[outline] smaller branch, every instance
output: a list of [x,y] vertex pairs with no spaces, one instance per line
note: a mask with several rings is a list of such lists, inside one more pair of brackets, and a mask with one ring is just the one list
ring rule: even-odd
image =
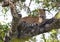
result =
[[29,7],[31,4],[32,0],[30,0]]
[[31,15],[31,13],[30,8],[29,8],[31,4],[32,0],[30,0],[29,6],[27,7]]

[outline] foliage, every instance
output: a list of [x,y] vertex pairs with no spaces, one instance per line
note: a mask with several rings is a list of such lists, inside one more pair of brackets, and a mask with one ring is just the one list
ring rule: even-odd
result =
[[[37,42],[36,37],[33,38],[25,38],[25,39],[22,38],[23,39],[13,38],[11,41],[11,42]],[[60,42],[60,40],[58,40],[57,38],[56,39],[53,39],[53,37],[51,35],[50,38],[47,39],[45,39],[45,35],[44,38],[41,39],[40,40],[39,42],[43,42],[44,41],[44,42]],[[52,38],[51,37],[52,37]],[[45,41],[44,40],[45,40]]]
[[13,38],[9,41],[12,42],[23,42],[27,41],[32,37],[27,37],[25,38]]
[[21,0],[21,2],[25,2],[25,0]]
[[3,6],[2,13],[6,14],[6,13],[9,9],[10,8],[4,7]]
[[[9,28],[8,28],[8,25],[6,24],[5,25],[2,25],[0,24],[0,40],[2,42],[4,37],[4,38],[6,33],[8,32]],[[1,40],[2,40],[2,41]]]
[[0,0],[1,3],[3,0]]
[[60,19],[60,12],[58,12],[55,16],[55,18]]
[[42,0],[44,1],[40,0],[41,1],[37,0],[38,1],[34,0],[36,1],[36,3],[40,4],[38,3],[42,2],[44,6],[44,8],[46,8],[50,9],[48,8],[52,9],[56,7],[56,8],[60,8],[59,7],[60,0]]
[[38,16],[38,9],[33,10],[30,14],[27,15],[30,16],[34,17]]

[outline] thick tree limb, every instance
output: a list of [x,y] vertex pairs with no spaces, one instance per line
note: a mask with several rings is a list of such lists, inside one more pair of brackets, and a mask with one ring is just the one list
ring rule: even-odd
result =
[[[53,29],[55,29],[60,28],[60,19],[52,19],[54,18],[47,20],[41,24],[29,24],[25,22],[21,22],[19,26],[17,27],[18,33],[21,33],[17,35],[19,36],[17,37],[19,37],[20,34],[20,37],[33,36],[43,33],[48,32]],[[21,30],[21,28],[22,28],[22,29]]]

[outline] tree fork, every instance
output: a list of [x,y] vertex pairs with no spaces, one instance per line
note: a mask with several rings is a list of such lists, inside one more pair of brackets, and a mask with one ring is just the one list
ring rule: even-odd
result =
[[17,11],[16,10],[16,4],[10,0],[4,0],[2,6],[3,7],[9,6],[10,8],[12,17],[13,17],[11,26],[12,34],[15,34],[16,33],[16,29],[18,24],[21,17],[19,16]]

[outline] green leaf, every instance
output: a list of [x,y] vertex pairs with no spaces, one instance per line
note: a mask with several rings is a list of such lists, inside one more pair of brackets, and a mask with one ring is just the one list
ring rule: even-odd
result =
[[1,3],[3,0],[0,0]]
[[7,7],[3,7],[2,12],[2,13],[6,14],[6,13],[9,9]]
[[57,33],[56,30],[53,29],[50,33],[53,34],[53,33]]
[[35,2],[39,4],[41,2],[39,0],[35,0]]
[[60,19],[60,12],[58,12],[55,16],[56,19]]
[[21,0],[21,2],[25,2],[25,0]]

